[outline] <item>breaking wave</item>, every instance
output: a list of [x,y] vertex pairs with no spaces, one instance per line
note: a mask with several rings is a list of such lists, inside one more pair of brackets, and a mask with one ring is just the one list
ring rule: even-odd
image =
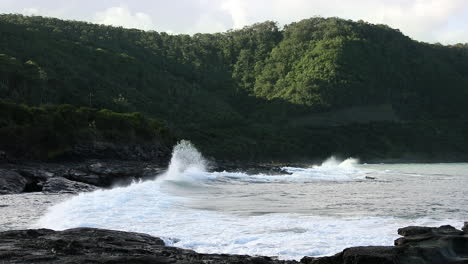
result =
[[[181,141],[174,149],[170,165],[165,173],[156,177],[153,181],[135,183],[129,186],[80,194],[71,199],[50,208],[34,227],[49,228],[59,230],[77,227],[93,227],[146,233],[163,238],[169,245],[192,249],[202,253],[221,253],[278,256],[282,259],[299,259],[306,255],[311,256],[331,255],[349,246],[368,245],[391,245],[395,238],[395,229],[408,224],[435,224],[429,219],[420,219],[411,221],[390,217],[335,217],[316,215],[312,212],[306,213],[268,213],[260,215],[238,215],[228,212],[197,209],[190,206],[191,200],[186,193],[186,189],[199,185],[215,188],[222,186],[232,186],[261,183],[288,183],[292,185],[291,190],[301,187],[296,183],[333,182],[346,182],[363,179],[369,171],[358,168],[358,161],[354,159],[339,161],[333,157],[319,165],[306,168],[283,167],[284,175],[250,174],[239,172],[208,172],[206,161],[198,150],[188,141]],[[204,193],[207,189],[201,189],[200,193]],[[203,197],[208,200],[213,198],[207,196]]]

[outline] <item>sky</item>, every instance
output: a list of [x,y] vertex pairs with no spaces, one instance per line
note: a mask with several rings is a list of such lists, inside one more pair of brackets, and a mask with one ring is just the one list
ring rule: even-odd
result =
[[0,0],[0,13],[18,13],[26,15],[37,15],[84,21],[103,24],[178,34],[211,33],[235,29],[258,22],[269,20],[278,22],[280,26],[306,18],[317,16],[326,17],[335,16],[355,20],[362,20],[377,24],[385,24],[398,29],[413,39],[432,43],[439,42],[445,44],[468,43],[468,0]]

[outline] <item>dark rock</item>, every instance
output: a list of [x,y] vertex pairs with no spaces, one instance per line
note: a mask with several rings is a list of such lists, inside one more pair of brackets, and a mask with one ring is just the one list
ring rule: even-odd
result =
[[115,185],[127,185],[136,180],[153,178],[163,171],[160,167],[153,167],[141,162],[121,162],[111,161],[105,162],[101,161],[88,164],[74,169],[70,169],[64,176],[65,178],[101,187],[109,187]]
[[166,169],[159,167],[144,167],[141,173],[141,178],[144,179],[154,179],[159,175],[165,172],[166,170]]
[[398,257],[401,255],[402,251],[399,247],[378,247],[372,246],[374,247],[356,247],[347,249],[343,251],[343,263],[349,263],[372,264],[376,263],[385,264],[389,264],[398,263]]
[[316,258],[304,257],[301,261],[301,263],[310,264],[342,264],[346,263],[355,264],[394,264],[398,263],[398,257],[401,253],[401,249],[397,247],[380,247],[370,246],[368,247],[357,247],[349,248],[333,256]]
[[433,228],[432,231],[433,233],[438,234],[456,235],[463,233],[463,232],[459,230],[452,226],[448,225],[445,225],[438,228]]
[[[125,161],[119,160],[97,161],[84,161],[72,163],[63,162],[58,164],[54,163],[42,163],[38,162],[30,163],[1,163],[0,168],[21,175],[16,179],[26,179],[26,184],[19,192],[42,192],[45,183],[54,178],[65,178],[71,181],[82,183],[104,188],[116,186],[116,185],[123,186],[131,184],[134,181],[152,179],[164,171],[165,164],[151,163],[136,161]],[[68,183],[62,179],[51,181],[55,183]],[[7,185],[4,178],[3,185],[0,181],[0,188]],[[12,193],[6,189],[1,194]],[[69,185],[62,188],[68,190]],[[80,192],[86,190],[86,188],[80,189]],[[54,189],[59,188],[55,184]],[[47,192],[51,191],[48,188]]]
[[431,232],[432,228],[430,227],[411,226],[407,227],[398,229],[398,234],[405,237],[407,236],[411,236],[425,234]]
[[1,150],[0,151],[0,162],[7,161],[7,153],[5,151]]
[[165,246],[161,239],[144,234],[88,228],[78,228],[60,232],[44,229],[34,230],[8,231],[0,233],[0,262],[15,263],[172,263],[177,264],[200,263],[253,263],[257,264],[268,263],[287,263],[266,257],[257,257],[217,254],[199,254],[194,251]]
[[96,186],[104,187],[108,185],[108,180],[101,176],[77,169],[70,169],[63,177],[68,179],[74,181],[80,182]]
[[4,169],[0,169],[0,194],[14,194],[23,192],[28,182],[27,179],[22,176],[16,172]]
[[468,235],[468,222],[465,222],[463,227],[462,229],[466,235],[467,233]]
[[[165,246],[161,239],[144,234],[88,228],[78,228],[58,232],[45,229],[0,232],[0,262],[13,263],[176,263],[254,263],[258,264],[277,263],[298,263],[295,261],[281,261],[268,257],[255,257],[238,255],[216,254],[201,254],[188,250]],[[378,247],[374,246],[349,248],[333,256],[316,258],[304,257],[300,262],[306,264],[464,264],[468,263],[468,235],[450,226],[444,226],[437,228],[421,228],[409,227],[401,230],[408,242],[397,246]],[[431,236],[424,240],[412,239],[419,236]]]
[[95,174],[102,175],[109,175],[117,177],[139,177],[142,175],[145,165],[143,164],[132,163],[131,165],[127,164],[123,164],[107,163],[100,162],[98,163],[90,164],[88,167],[88,171]]
[[307,264],[451,264],[464,264],[468,263],[468,235],[450,226],[442,226],[438,228],[424,227],[409,227],[400,229],[398,232],[406,237],[398,239],[405,243],[396,243],[398,246],[390,247],[356,247],[345,249],[344,251],[333,256],[318,258],[304,257],[300,262]]
[[62,177],[55,177],[49,179],[43,184],[43,188],[42,191],[46,193],[75,193],[88,192],[92,191],[97,190],[97,187],[84,183],[72,181]]
[[41,168],[35,167],[24,167],[26,168],[22,168],[16,169],[17,172],[23,176],[30,179],[35,178],[39,180],[45,180],[47,179],[55,176],[55,173]]
[[404,228],[399,229],[398,232],[400,235],[404,235],[405,237],[395,240],[395,246],[403,245],[409,243],[419,242],[433,239],[436,237],[448,236],[452,235],[456,236],[458,235],[462,235],[463,232],[451,226],[447,225],[446,226],[442,226],[438,228],[430,227],[422,227],[412,226]]
[[46,180],[55,176],[55,173],[41,168],[35,167],[23,167],[25,168],[22,168],[14,169],[25,178],[27,179],[27,183],[25,188],[22,192],[38,192],[42,191],[43,185],[43,184]]

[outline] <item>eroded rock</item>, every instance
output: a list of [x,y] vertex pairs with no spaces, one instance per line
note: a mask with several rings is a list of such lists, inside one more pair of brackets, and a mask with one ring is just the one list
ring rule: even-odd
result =
[[28,182],[26,178],[17,173],[16,172],[4,169],[0,169],[0,194],[15,194],[23,192]]
[[162,263],[184,264],[193,263],[227,263],[253,263],[257,264],[268,263],[286,263],[266,257],[257,257],[215,254],[199,254],[194,251],[165,246],[163,240],[145,234],[88,228],[78,228],[58,232],[46,229],[0,232],[0,264],[3,260],[8,263]]
[[[217,254],[201,254],[194,251],[165,246],[161,239],[144,234],[88,228],[78,228],[59,232],[45,229],[31,230],[9,231],[0,233],[0,262],[13,263],[172,263],[176,264],[189,263],[226,263],[266,264],[271,263],[298,263],[294,261],[282,261],[268,257],[255,257],[239,255]],[[401,232],[406,234],[407,242],[397,246],[374,246],[349,248],[333,256],[316,258],[304,257],[300,262],[306,264],[464,264],[468,263],[468,235],[450,226],[444,226],[436,228],[412,227],[405,228]],[[425,240],[411,239],[423,235],[431,235]]]
[[98,189],[98,188],[92,185],[84,183],[69,180],[65,178],[61,177],[54,177],[49,179],[44,183],[42,191],[46,193],[73,193],[90,192]]
[[70,169],[63,177],[68,179],[74,181],[80,182],[96,186],[101,186],[101,187],[105,186],[104,181],[101,176],[94,174],[88,172],[80,169]]
[[[89,161],[72,163],[42,163],[38,162],[21,164],[13,163],[0,164],[0,168],[5,173],[6,171],[10,172],[9,176],[0,180],[0,194],[5,194],[27,192],[50,192],[59,189],[58,183],[66,184],[61,188],[66,192],[73,192],[74,186],[83,191],[92,190],[96,188],[80,188],[87,185],[90,185],[102,188],[108,188],[116,186],[125,186],[130,184],[135,181],[153,179],[163,172],[166,165],[135,161],[119,161],[115,160],[105,161],[98,161],[93,160]],[[86,184],[86,185],[73,185],[69,181]],[[50,183],[44,191],[44,185],[48,182]],[[70,180],[65,182],[63,178]]]

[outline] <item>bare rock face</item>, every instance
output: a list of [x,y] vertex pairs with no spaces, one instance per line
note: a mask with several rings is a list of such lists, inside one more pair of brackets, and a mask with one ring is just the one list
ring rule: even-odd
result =
[[153,178],[163,170],[157,169],[148,166],[148,164],[136,162],[128,162],[126,163],[114,161],[115,162],[98,162],[72,169],[71,169],[63,176],[71,180],[85,183],[101,187],[109,187],[115,184],[129,185],[132,181],[144,178],[150,178],[148,172],[153,171]]
[[399,229],[398,233],[404,237],[397,239],[394,247],[355,247],[346,249],[342,252],[330,257],[316,258],[304,258],[301,262],[308,264],[408,264],[464,264],[468,263],[468,235],[462,231],[448,225],[436,228],[434,227],[424,227],[412,226]]
[[253,263],[257,264],[268,263],[285,263],[266,257],[258,257],[227,255],[217,255],[199,254],[194,251],[165,246],[161,239],[144,234],[89,228],[79,228],[58,232],[46,229],[14,231],[8,231],[0,233],[0,263],[119,263],[169,263],[176,264],[201,263]]
[[93,160],[89,161],[74,163],[62,163],[58,164],[50,163],[32,163],[18,164],[10,163],[0,164],[0,195],[5,194],[12,194],[26,192],[44,192],[49,193],[60,192],[75,193],[93,191],[99,188],[109,188],[115,186],[125,186],[130,184],[135,181],[154,179],[164,171],[163,165],[137,161],[120,161],[116,160],[104,161],[98,161]]
[[23,192],[28,182],[27,179],[23,177],[19,174],[13,171],[8,170],[4,169],[0,169],[0,194],[14,194]]
[[[0,232],[0,263],[163,263],[183,264],[194,263],[212,264],[217,263],[223,264],[234,263],[238,264],[299,263],[295,261],[282,261],[268,257],[255,257],[240,255],[216,254],[201,254],[188,250],[165,246],[161,239],[144,234],[89,228],[78,228],[61,231],[56,231],[45,229],[12,231]],[[398,240],[395,246],[376,246],[348,248],[333,256],[319,258],[305,257],[299,262],[306,264],[464,264],[468,263],[468,237],[466,233],[449,226],[442,226],[438,228],[414,227],[407,227],[399,231],[406,236]]]
[[42,191],[46,193],[74,193],[89,192],[97,190],[98,188],[92,185],[91,185],[84,183],[72,181],[62,177],[54,177],[49,179],[44,183]]

